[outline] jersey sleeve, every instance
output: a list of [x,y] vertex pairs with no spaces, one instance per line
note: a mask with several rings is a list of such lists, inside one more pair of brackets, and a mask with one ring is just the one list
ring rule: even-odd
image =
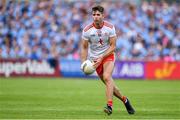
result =
[[110,32],[110,37],[112,37],[116,36],[116,33],[114,25]]
[[82,35],[82,39],[86,40],[90,40],[89,39],[88,33],[83,30]]

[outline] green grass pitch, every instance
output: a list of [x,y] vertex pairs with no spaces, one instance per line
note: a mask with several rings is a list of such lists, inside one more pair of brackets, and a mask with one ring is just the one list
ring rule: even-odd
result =
[[114,107],[112,116],[108,116],[102,111],[106,103],[105,100],[105,88],[101,81],[91,79],[87,80],[86,78],[76,79],[68,78],[70,79],[54,78],[4,78],[0,77],[0,119],[180,119],[180,81],[159,81],[125,80],[117,80],[115,81],[118,86],[123,93],[123,94],[128,96],[136,111],[136,115],[129,115],[126,111],[124,106],[118,99],[114,98]]

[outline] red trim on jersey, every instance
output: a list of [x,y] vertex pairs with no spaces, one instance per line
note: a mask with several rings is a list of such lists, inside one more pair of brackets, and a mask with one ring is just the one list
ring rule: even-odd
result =
[[89,29],[93,27],[93,24],[89,24],[91,25],[87,25],[84,29],[84,32],[88,31]]
[[112,30],[113,26],[111,23],[110,23],[106,21],[104,23],[105,26],[111,28]]
[[88,25],[84,28],[84,32],[88,31],[89,29],[93,27],[97,29],[100,29],[104,26],[108,27],[112,29],[113,29],[113,25],[110,23],[106,21],[103,21],[103,22],[102,26],[98,27],[96,26],[94,22],[92,24]]
[[104,25],[104,20],[102,25],[103,26],[97,27],[94,22],[93,23],[93,27],[95,27],[97,29],[101,29]]

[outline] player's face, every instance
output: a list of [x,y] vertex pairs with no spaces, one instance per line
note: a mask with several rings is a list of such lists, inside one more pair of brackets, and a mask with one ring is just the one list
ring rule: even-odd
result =
[[103,21],[104,16],[105,15],[98,11],[93,11],[92,15],[93,17],[93,19],[95,23],[99,23]]

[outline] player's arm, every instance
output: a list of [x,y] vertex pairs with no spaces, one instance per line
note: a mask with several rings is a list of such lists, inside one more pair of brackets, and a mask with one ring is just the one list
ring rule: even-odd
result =
[[114,37],[110,37],[110,38],[109,42],[110,46],[106,52],[101,56],[102,59],[106,57],[114,52],[115,52],[116,46],[116,39],[117,39],[115,35]]
[[83,62],[87,59],[88,51],[88,40],[86,40],[82,39],[81,42],[81,49],[80,54],[81,58],[81,62]]
[[110,46],[106,52],[101,56],[99,57],[94,65],[94,66],[96,69],[98,65],[99,67],[99,65],[103,59],[104,58],[111,54],[115,51],[116,47],[116,36],[113,36],[112,38],[111,36],[109,42]]

